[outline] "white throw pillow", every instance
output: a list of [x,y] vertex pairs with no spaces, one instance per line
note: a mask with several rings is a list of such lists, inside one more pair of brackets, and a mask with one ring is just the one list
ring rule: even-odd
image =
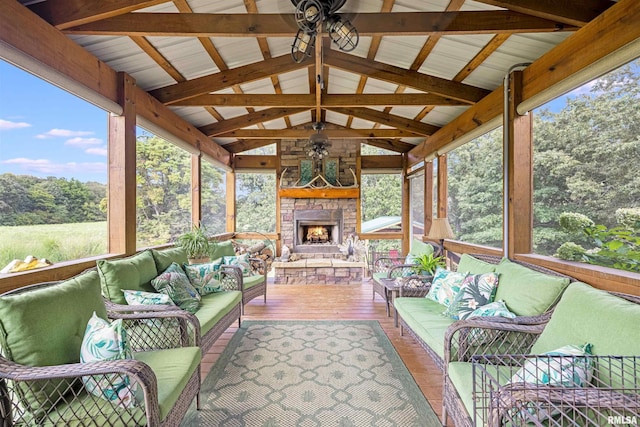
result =
[[[94,312],[87,325],[81,347],[80,358],[81,363],[112,360],[131,359],[132,355],[127,343],[126,332],[120,319],[110,322],[99,317]],[[138,384],[131,385],[129,376],[120,374],[108,374],[87,377],[83,377],[85,388],[91,393],[124,408],[131,408],[137,406],[136,394],[138,390]]]

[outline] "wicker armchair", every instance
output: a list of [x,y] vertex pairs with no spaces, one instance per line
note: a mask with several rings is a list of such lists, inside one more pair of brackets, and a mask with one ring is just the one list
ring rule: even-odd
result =
[[[443,425],[451,417],[457,427],[486,426],[598,426],[629,423],[640,411],[640,345],[638,333],[629,323],[636,324],[640,319],[640,297],[597,290],[577,281],[569,287],[549,318],[516,323],[516,319],[494,319],[490,321],[477,318],[457,322],[448,328],[445,340],[445,372],[443,398]],[[530,382],[512,381],[515,373],[527,363],[526,373],[549,377],[560,374],[557,366],[549,362],[555,358],[568,366],[577,366],[577,362],[590,364],[593,371],[585,385],[552,386]],[[593,343],[594,356],[545,356],[540,354],[566,344],[583,344],[587,342]],[[574,379],[575,370],[562,372],[567,378]]]
[[[34,285],[0,295],[1,327],[2,331],[0,365],[0,423],[4,426],[41,425],[124,426],[136,425],[159,426],[178,426],[200,389],[200,358],[198,322],[195,316],[181,310],[133,313],[135,307],[131,306],[107,313],[100,292],[100,283],[96,271],[89,271],[66,281]],[[85,327],[92,312],[111,319],[122,318],[134,359],[79,363],[79,349]],[[123,400],[109,400],[103,396],[112,395],[115,391],[131,393],[134,398],[126,404]],[[167,366],[171,366],[171,374],[167,374]]]

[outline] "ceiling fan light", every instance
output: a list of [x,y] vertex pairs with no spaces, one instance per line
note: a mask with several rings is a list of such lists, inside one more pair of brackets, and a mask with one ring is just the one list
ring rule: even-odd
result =
[[343,51],[348,52],[355,49],[359,42],[359,35],[357,29],[347,19],[343,19],[340,15],[332,15],[327,21],[327,30],[332,41],[337,44],[338,48]]
[[302,30],[308,33],[315,31],[317,22],[323,20],[324,16],[322,4],[317,0],[302,0],[296,5],[295,16],[297,26]]
[[291,55],[293,60],[297,63],[301,63],[306,57],[310,57],[314,50],[316,37],[314,33],[307,33],[299,29],[295,38],[291,48]]

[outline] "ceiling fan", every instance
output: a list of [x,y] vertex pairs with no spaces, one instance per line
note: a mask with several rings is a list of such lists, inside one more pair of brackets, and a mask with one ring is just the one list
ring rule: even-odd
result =
[[308,156],[314,159],[321,160],[329,154],[327,149],[332,145],[329,141],[328,136],[321,132],[325,129],[325,124],[321,122],[315,122],[312,127],[317,132],[311,135],[307,144],[305,147],[305,152],[306,150]]
[[296,63],[300,63],[307,57],[312,56],[318,34],[322,32],[323,26],[331,39],[341,51],[350,52],[358,45],[359,35],[357,30],[350,21],[336,12],[345,4],[346,0],[291,0],[295,8],[295,20],[299,29],[292,45],[291,54],[292,58]]

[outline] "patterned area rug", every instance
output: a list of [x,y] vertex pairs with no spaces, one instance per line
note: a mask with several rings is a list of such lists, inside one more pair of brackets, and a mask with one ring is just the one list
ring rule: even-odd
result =
[[223,426],[276,427],[299,426],[309,427],[328,426],[352,427],[369,426],[418,426],[423,427],[440,426],[439,421],[377,321],[244,321],[203,383],[201,394],[201,411],[195,412],[194,404],[183,421],[183,426]]

